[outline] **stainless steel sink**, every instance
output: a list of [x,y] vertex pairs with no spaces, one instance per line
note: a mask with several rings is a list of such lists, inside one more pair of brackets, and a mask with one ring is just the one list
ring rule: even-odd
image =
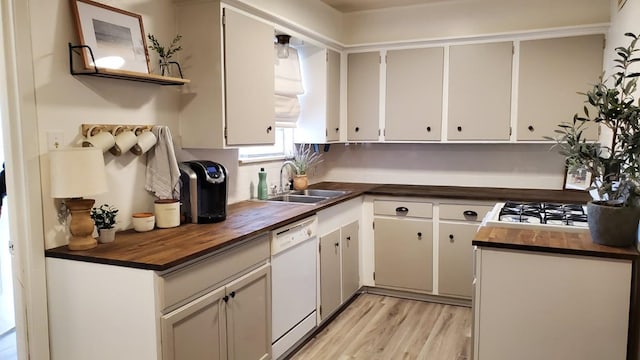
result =
[[315,196],[329,198],[337,197],[349,193],[349,191],[332,190],[312,189],[305,189],[307,190],[295,191],[291,192],[290,194],[300,195],[307,196]]
[[268,198],[267,201],[279,201],[283,202],[302,203],[312,204],[329,199],[327,197],[315,196],[304,195],[288,194],[283,194],[285,195],[280,195]]

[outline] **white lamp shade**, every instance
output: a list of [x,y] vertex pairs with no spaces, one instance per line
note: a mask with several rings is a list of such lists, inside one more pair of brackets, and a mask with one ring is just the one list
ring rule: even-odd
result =
[[103,155],[101,149],[93,147],[79,147],[75,148],[68,148],[53,150],[49,152],[50,165],[50,172],[51,194],[52,198],[66,198],[83,197],[103,193],[107,191],[106,174]]

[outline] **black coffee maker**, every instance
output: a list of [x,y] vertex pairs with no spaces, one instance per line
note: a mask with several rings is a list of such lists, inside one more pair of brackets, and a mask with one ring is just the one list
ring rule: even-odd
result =
[[181,162],[179,165],[181,189],[180,197],[181,203],[181,222],[188,223],[213,223],[222,221],[226,219],[227,192],[227,172],[223,165],[211,161],[203,160]]

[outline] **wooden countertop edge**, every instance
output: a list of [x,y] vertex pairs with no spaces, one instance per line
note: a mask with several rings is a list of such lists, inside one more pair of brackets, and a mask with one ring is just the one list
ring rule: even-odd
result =
[[[529,251],[560,254],[597,257],[635,261],[639,259],[640,255],[634,247],[621,248],[605,246],[593,243],[588,232],[581,233],[541,230],[529,228],[509,228],[493,226],[483,226],[477,231],[471,245],[490,248]],[[524,242],[539,241],[539,244],[526,243]]]
[[529,251],[557,254],[573,255],[598,257],[607,258],[635,261],[640,255],[635,255],[619,253],[614,253],[591,250],[582,250],[554,247],[506,243],[499,243],[487,241],[473,240],[471,245],[490,248],[514,250]]

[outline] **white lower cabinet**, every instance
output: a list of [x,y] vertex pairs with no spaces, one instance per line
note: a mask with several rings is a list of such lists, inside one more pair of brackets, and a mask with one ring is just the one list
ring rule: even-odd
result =
[[461,300],[467,302],[472,297],[473,265],[473,254],[472,241],[481,221],[493,206],[493,202],[448,199],[402,198],[385,197],[373,200],[374,240],[374,286],[387,289],[412,292],[449,298],[450,301],[457,303]]
[[271,338],[270,334],[271,328],[265,325],[271,323],[270,265],[266,264],[244,276],[201,297],[161,317],[163,353],[163,360],[256,359],[270,359]]
[[359,222],[355,221],[336,230],[330,233],[320,237],[320,283],[321,317],[323,320],[328,315],[334,312],[340,305],[353,296],[360,286],[359,279],[359,240],[358,236]]
[[505,250],[488,247],[478,247],[475,257],[475,284],[473,338],[473,360],[538,360],[542,359],[573,360],[627,360],[627,339],[632,271],[632,261],[597,257],[553,254],[530,251]]
[[340,249],[340,228],[330,233],[320,237],[320,318],[323,319],[328,315],[334,312],[341,305],[341,283],[340,258],[341,254]]
[[360,275],[360,262],[359,227],[362,210],[362,196],[318,212],[318,227],[320,236],[319,241],[320,245],[319,254],[319,297],[318,302],[320,322],[325,320],[338,309],[341,305],[352,297],[361,286]]
[[439,245],[438,254],[439,258],[438,283],[439,294],[471,298],[472,294],[473,268],[472,270],[473,258],[472,240],[478,228],[478,224],[467,224],[447,223],[439,222]]
[[262,360],[271,358],[271,296],[270,247],[268,234],[263,234],[184,266],[164,272],[46,257],[47,282],[56,286],[48,286],[48,301],[51,360],[102,360],[123,359],[168,360],[233,359]]
[[374,205],[374,220],[375,272],[374,278],[376,286],[394,288],[405,290],[423,292],[431,292],[433,288],[433,231],[432,210],[433,204],[429,202],[393,200],[375,200]]
[[438,230],[438,294],[442,295],[466,298],[470,299],[472,295],[473,267],[473,251],[472,240],[480,225],[480,222],[493,207],[492,203],[447,200],[439,203]]
[[376,218],[375,223],[375,280],[376,286],[398,288],[423,292],[431,292],[433,288],[433,250],[432,221],[419,219],[396,219]]
[[161,317],[162,334],[163,360],[183,359],[209,359],[216,360],[227,359],[227,340],[225,304],[223,298],[227,297],[226,290],[223,286],[174,311]]

